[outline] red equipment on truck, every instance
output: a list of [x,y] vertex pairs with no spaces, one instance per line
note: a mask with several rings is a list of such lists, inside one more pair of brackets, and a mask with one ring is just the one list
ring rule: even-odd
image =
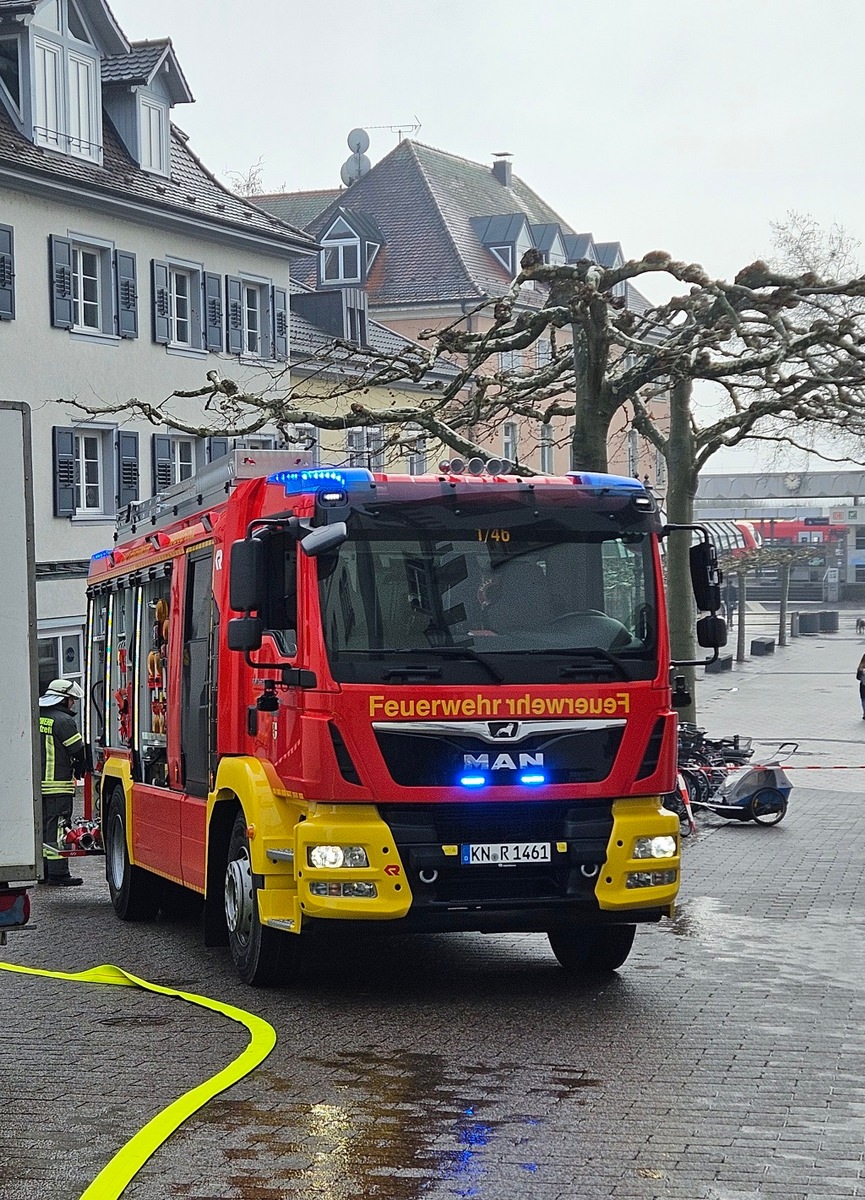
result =
[[[451,472],[422,477],[376,474],[360,468],[307,468],[301,455],[277,451],[234,452],[185,482],[121,515],[116,549],[96,555],[90,567],[85,738],[91,747],[113,907],[127,921],[155,916],[169,880],[204,895],[206,942],[228,944],[241,978],[256,985],[290,978],[308,935],[341,920],[400,931],[544,931],[559,961],[569,969],[614,970],[628,955],[637,925],[670,914],[679,884],[678,820],[660,802],[676,780],[676,738],[659,542],[664,532],[653,496],[636,480],[588,474],[530,479]],[[704,531],[690,558],[699,607],[714,614],[719,599],[713,546]],[[719,645],[724,623],[712,615],[698,623],[700,645]]]

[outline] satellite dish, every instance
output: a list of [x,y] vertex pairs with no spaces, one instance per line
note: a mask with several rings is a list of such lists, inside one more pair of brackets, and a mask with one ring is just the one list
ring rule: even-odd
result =
[[341,169],[340,176],[343,183],[347,187],[356,182],[371,169],[371,161],[364,153],[357,153],[348,159],[343,165]]
[[347,140],[347,144],[352,153],[362,155],[368,150],[370,143],[369,133],[362,128],[355,128],[349,134]]

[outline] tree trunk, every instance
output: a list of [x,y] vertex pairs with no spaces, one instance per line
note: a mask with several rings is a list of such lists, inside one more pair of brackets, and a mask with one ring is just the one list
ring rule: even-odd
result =
[[780,573],[781,592],[778,643],[778,647],[787,646],[787,623],[788,603],[791,569],[791,563],[782,563]]
[[[671,390],[668,463],[667,519],[674,524],[693,523],[696,480],[694,469],[694,450],[690,418],[691,384],[689,380],[676,381]],[[695,613],[690,575],[689,556],[691,537],[685,532],[669,534],[666,549],[667,597],[672,659],[677,660],[693,660],[696,655],[694,631]],[[683,674],[693,699],[691,705],[679,712],[683,720],[696,721],[696,676],[694,667],[676,668],[676,674]]]
[[737,625],[737,642],[736,661],[742,664],[746,659],[745,647],[746,641],[746,612],[745,608],[746,594],[746,574],[737,572],[736,578],[737,582],[738,600]]
[[587,326],[572,325],[575,379],[575,408],[571,450],[572,469],[605,473],[608,469],[608,440],[610,427],[614,415],[620,405],[613,401],[606,379],[609,357],[609,346],[606,325],[605,301],[593,308],[592,319]]

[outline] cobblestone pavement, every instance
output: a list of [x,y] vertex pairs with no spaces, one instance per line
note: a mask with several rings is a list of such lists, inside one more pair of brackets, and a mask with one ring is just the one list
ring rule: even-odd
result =
[[[280,1044],[263,1067],[190,1120],[149,1162],[124,1195],[131,1200],[280,1200],[284,1197],[525,1200],[733,1200],[865,1197],[865,952],[865,840],[862,836],[863,775],[834,767],[865,764],[865,733],[853,674],[865,642],[853,634],[853,615],[843,612],[840,633],[808,639],[700,684],[700,718],[713,734],[740,731],[767,740],[800,739],[789,816],[773,829],[703,818],[699,835],[686,844],[683,896],[676,921],[639,931],[634,953],[618,975],[604,983],[568,984],[540,935],[347,941],[317,952],[300,986],[281,992],[254,991],[238,984],[225,952],[203,949],[194,916],[142,926],[121,925],[110,910],[99,859],[84,862],[85,887],[69,893],[36,894],[34,925],[0,952],[6,960],[71,971],[110,961],[150,979],[214,996],[257,1012],[276,1025]],[[225,1064],[246,1043],[245,1031],[216,1015],[153,994],[0,974],[3,1118],[0,1142],[0,1194],[7,1200],[74,1200],[114,1151],[163,1105]]]

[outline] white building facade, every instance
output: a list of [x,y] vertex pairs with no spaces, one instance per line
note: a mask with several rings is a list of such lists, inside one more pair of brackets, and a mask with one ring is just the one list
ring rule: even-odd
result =
[[[287,370],[289,351],[289,255],[313,253],[312,239],[226,191],[200,163],[171,121],[171,108],[192,98],[169,41],[128,43],[103,0],[0,0],[0,398],[27,402],[32,413],[40,680],[81,674],[86,567],[92,554],[111,544],[116,510],[163,489],[229,449],[228,439],[180,436],[121,411],[90,417],[64,400],[109,410],[134,398],[156,404],[175,391],[200,388],[211,370],[255,387]],[[201,402],[190,399],[185,416],[196,424]]]

